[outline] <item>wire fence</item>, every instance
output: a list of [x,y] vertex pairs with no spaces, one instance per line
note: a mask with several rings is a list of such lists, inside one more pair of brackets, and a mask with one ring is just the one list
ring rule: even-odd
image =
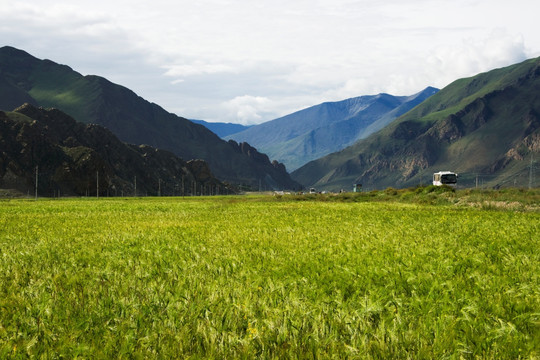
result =
[[485,174],[477,172],[471,172],[459,173],[458,186],[460,188],[479,188],[483,189],[488,188],[506,188],[510,187],[523,188],[535,188],[540,186],[536,175],[540,169],[540,166],[533,161],[531,161],[530,165],[526,167],[504,176],[493,174]]
[[[132,197],[155,196],[204,196],[227,195],[236,193],[231,187],[221,184],[197,181],[186,177],[169,179],[146,176],[137,186],[137,178],[135,175],[132,181],[127,181],[116,177],[112,179],[105,176],[100,177],[97,171],[94,176],[89,176],[84,179],[71,180],[65,179],[55,181],[53,177],[54,173],[46,171],[40,171],[36,165],[34,177],[27,185],[27,196],[42,196],[56,198],[66,196],[101,197]],[[540,169],[540,165],[531,157],[529,165],[505,176],[497,174],[488,174],[477,172],[467,172],[459,173],[457,188],[463,188],[492,189],[513,187],[520,188],[534,188],[540,186],[536,175]],[[431,185],[431,179],[425,183]],[[371,190],[367,187],[363,191]]]
[[[474,172],[458,172],[457,189],[468,189],[472,188],[481,189],[516,188],[535,188],[540,187],[540,176],[536,175],[540,173],[540,164],[535,161],[532,157],[527,161],[527,166],[522,165],[513,172],[508,171],[506,175],[502,174],[492,174],[473,171]],[[427,185],[432,184],[432,178],[428,174],[419,185]],[[362,186],[361,191],[365,192],[380,189],[376,186]]]
[[34,176],[27,182],[27,197],[38,196],[55,198],[69,196],[96,197],[134,197],[157,196],[210,196],[235,194],[235,190],[229,186],[215,181],[199,181],[186,177],[181,177],[170,179],[165,179],[146,176],[143,180],[134,176],[132,181],[128,181],[115,177],[111,179],[96,172],[94,176],[88,176],[83,179],[53,179],[54,173],[49,171],[41,171],[36,166]]

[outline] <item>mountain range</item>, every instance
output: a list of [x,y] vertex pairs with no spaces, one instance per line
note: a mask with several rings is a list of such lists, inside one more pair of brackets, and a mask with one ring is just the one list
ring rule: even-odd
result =
[[202,125],[217,135],[221,138],[224,138],[230,135],[241,132],[251,127],[244,125],[232,123],[214,122],[210,122],[202,120],[190,119],[194,123]]
[[[48,192],[57,190],[75,194],[90,191],[95,172],[103,173],[103,189],[130,192],[131,176],[141,179],[139,190],[155,194],[155,176],[139,172],[146,166],[158,175],[158,186],[164,177],[190,179],[195,183],[211,182],[210,187],[229,183],[262,189],[298,189],[303,186],[326,190],[350,189],[353,184],[362,184],[364,188],[404,187],[430,183],[433,172],[448,170],[459,173],[458,186],[525,186],[533,183],[535,162],[540,151],[540,58],[457,80],[439,91],[430,87],[415,95],[404,97],[382,94],[320,104],[260,125],[244,128],[226,124],[196,123],[170,113],[138,96],[130,90],[98,76],[83,76],[67,66],[39,59],[13,47],[1,47],[0,52],[0,130],[0,187],[15,186],[29,187],[32,183],[32,169],[38,163],[44,174],[38,185]],[[100,147],[113,143],[121,158],[101,152]],[[280,158],[292,168],[299,167],[289,176],[284,165],[259,151],[268,151],[273,158]],[[224,140],[205,127],[216,126],[216,131],[230,140]],[[118,138],[106,144],[97,140],[101,136],[105,139]],[[79,184],[73,188],[65,184],[70,182]],[[309,157],[316,158],[301,166]],[[224,133],[241,129],[237,134]],[[139,165],[141,155],[145,165]]]
[[25,103],[46,108],[56,108],[68,114],[78,121],[102,125],[114,133],[122,141],[133,144],[143,144],[170,151],[183,159],[203,159],[208,163],[213,174],[222,181],[254,188],[279,189],[296,189],[302,186],[291,179],[284,166],[276,161],[272,161],[249,144],[223,140],[203,126],[168,112],[156,104],[148,102],[127,88],[113,83],[102,77],[91,75],[84,76],[65,65],[61,65],[49,60],[40,60],[21,50],[8,46],[0,48],[0,110],[10,111]]
[[308,162],[344,148],[358,141],[381,129],[397,118],[437,92],[437,88],[429,87],[418,93],[410,96],[395,96],[383,93],[376,95],[356,97],[336,102],[327,102],[301,110],[277,119],[253,126],[243,131],[227,136],[226,138],[249,143],[272,158],[284,163],[289,171],[294,170]]
[[168,151],[156,149],[146,145],[132,145],[121,142],[115,135],[102,126],[77,122],[72,118],[59,110],[38,108],[27,103],[11,112],[0,111],[0,188],[17,190],[21,193],[35,194],[36,188],[39,195],[51,196],[64,195],[111,196],[205,194],[230,193],[229,189],[212,175],[206,163],[201,160],[184,161]]
[[471,187],[478,185],[478,178],[486,186],[526,186],[532,175],[532,164],[540,151],[540,57],[517,64],[455,81],[379,131],[347,148],[308,163],[292,173],[293,178],[307,186],[323,189],[351,189],[354,184],[362,184],[364,188],[404,187],[430,183],[432,174],[441,170],[448,170],[460,173],[458,185]]

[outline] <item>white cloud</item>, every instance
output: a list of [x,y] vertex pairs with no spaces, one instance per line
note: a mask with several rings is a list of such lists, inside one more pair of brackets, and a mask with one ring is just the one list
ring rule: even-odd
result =
[[184,77],[196,75],[206,74],[229,73],[234,73],[235,69],[230,66],[222,64],[212,64],[206,63],[202,61],[196,61],[195,63],[189,64],[167,65],[163,66],[167,70],[164,75],[174,77]]
[[382,2],[362,0],[197,0],[114,0],[93,0],[92,5],[70,0],[36,0],[16,1],[0,0],[0,37],[5,45],[18,47],[36,56],[65,64],[82,73],[100,75],[129,88],[145,98],[183,116],[214,121],[261,122],[325,101],[335,101],[350,97],[386,92],[398,95],[411,94],[429,85],[441,87],[458,78],[514,63],[528,57],[540,55],[540,34],[537,30],[537,16],[540,6],[537,0],[520,0],[519,4],[498,0],[390,0]]
[[511,34],[505,29],[497,28],[484,38],[475,39],[471,38],[463,39],[461,43],[449,46],[441,46],[435,49],[427,59],[424,77],[434,79],[443,86],[460,77],[465,77],[470,76],[496,68],[505,66],[525,60],[527,55],[523,37],[518,34]]
[[272,101],[268,98],[259,96],[242,95],[244,96],[238,96],[228,101],[223,104],[224,108],[228,111],[230,117],[236,120],[236,122],[246,125],[251,125],[260,122],[263,117],[263,114],[269,111],[272,105]]

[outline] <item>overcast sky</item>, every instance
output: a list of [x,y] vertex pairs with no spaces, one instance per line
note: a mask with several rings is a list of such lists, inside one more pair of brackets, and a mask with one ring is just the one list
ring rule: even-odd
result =
[[396,95],[411,95],[428,86],[443,87],[458,78],[519,62],[527,58],[540,56],[540,29],[538,22],[539,0],[456,0],[452,1],[426,0],[154,0],[97,0],[89,1],[67,0],[0,0],[0,46],[9,45],[24,50],[37,57],[68,65],[83,75],[98,75],[129,88],[144,98],[183,117],[213,121],[253,124],[273,119],[319,103],[384,92]]

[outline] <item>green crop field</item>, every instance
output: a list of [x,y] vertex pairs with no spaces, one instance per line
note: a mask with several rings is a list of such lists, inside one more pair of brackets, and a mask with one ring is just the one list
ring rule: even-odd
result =
[[300,199],[296,197],[246,196],[242,197],[9,200],[0,201],[0,358],[213,358],[217,359],[250,358],[511,359],[537,359],[540,355],[540,214],[534,204],[499,206],[504,200],[475,207],[455,200],[439,202],[442,193],[422,201],[335,201],[328,197]]

